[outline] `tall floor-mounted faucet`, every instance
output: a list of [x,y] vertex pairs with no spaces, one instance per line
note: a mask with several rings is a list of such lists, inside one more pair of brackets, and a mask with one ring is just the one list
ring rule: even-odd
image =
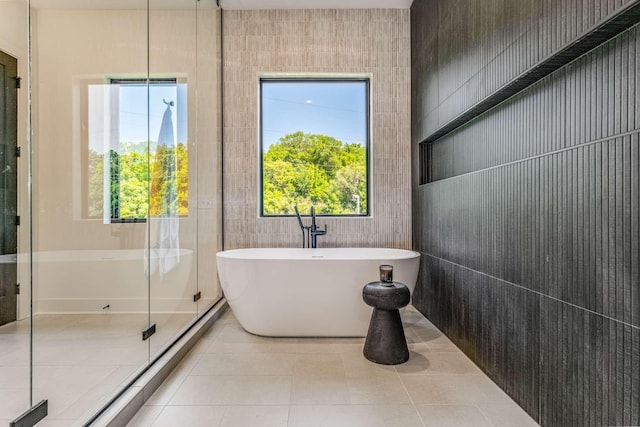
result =
[[323,230],[319,228],[316,223],[315,207],[313,204],[311,207],[311,212],[312,222],[310,226],[305,226],[300,215],[298,210],[297,205],[294,205],[295,212],[302,232],[302,248],[317,248],[317,236],[321,235],[325,235],[327,232],[327,228],[326,223]]
[[299,213],[299,211],[297,205],[294,205],[294,207],[297,218],[300,228],[302,232],[302,248],[304,248],[308,247],[309,235],[310,226],[305,226]]

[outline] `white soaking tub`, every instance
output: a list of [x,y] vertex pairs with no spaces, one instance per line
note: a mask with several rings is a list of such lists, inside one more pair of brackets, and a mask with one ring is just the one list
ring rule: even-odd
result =
[[372,309],[362,301],[362,289],[367,282],[379,281],[379,265],[388,264],[394,266],[393,275],[394,281],[404,283],[412,293],[417,279],[420,257],[419,253],[409,250],[378,248],[328,248],[312,249],[290,248],[231,249],[217,253],[218,272],[223,290],[232,311],[243,328],[256,335],[284,337],[361,337],[366,335]]

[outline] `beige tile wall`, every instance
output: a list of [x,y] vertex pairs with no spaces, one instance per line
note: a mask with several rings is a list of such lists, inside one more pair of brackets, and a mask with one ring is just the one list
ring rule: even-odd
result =
[[408,9],[382,9],[350,10],[333,10],[225,10],[223,27],[224,69],[224,225],[225,249],[248,247],[293,247],[301,245],[301,233],[295,218],[259,218],[259,149],[258,110],[259,76],[264,73],[365,73],[371,75],[372,149],[371,218],[320,218],[320,225],[327,224],[329,233],[318,238],[318,247],[411,247],[410,128],[410,38]]

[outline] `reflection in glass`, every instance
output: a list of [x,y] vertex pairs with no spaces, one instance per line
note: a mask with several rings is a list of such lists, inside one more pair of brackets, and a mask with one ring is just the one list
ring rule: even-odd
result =
[[[56,0],[0,0],[0,51],[11,53],[16,59],[23,87],[18,92],[17,133],[23,156],[17,158],[17,178],[0,176],[0,188],[18,182],[17,209],[5,209],[13,219],[22,214],[22,226],[17,227],[17,255],[0,256],[0,263],[17,264],[17,278],[11,278],[12,288],[21,280],[21,292],[17,299],[17,318],[0,327],[0,421],[5,424],[45,398],[49,403],[48,423],[67,425],[83,423],[172,343],[176,336],[221,297],[214,260],[221,247],[219,206],[220,188],[220,13],[214,0],[188,0],[165,2],[138,0],[104,3],[98,9],[86,2],[60,2]],[[157,333],[144,342],[141,333],[151,323],[157,324]],[[2,141],[0,161],[6,167],[7,152]],[[198,290],[202,299],[193,301]],[[0,299],[8,293],[1,288]]]
[[[33,400],[49,399],[49,421],[71,425],[84,421],[108,399],[157,357],[198,314],[198,303],[193,301],[198,282],[198,156],[196,136],[203,133],[196,119],[197,93],[206,101],[209,97],[207,88],[197,91],[196,27],[206,25],[206,33],[218,34],[214,13],[197,21],[196,3],[211,3],[207,0],[164,2],[133,0],[104,4],[108,9],[97,9],[83,1],[61,9],[54,0],[40,1],[32,8],[33,18],[34,163],[33,175],[34,279]],[[211,133],[219,131],[214,110],[205,108],[201,111]],[[145,341],[140,333],[151,323],[156,323],[156,333]],[[218,248],[213,244],[204,247],[202,254],[211,258]],[[217,139],[207,139],[207,149],[218,150]],[[216,58],[215,43],[205,57]],[[209,209],[206,214],[217,219],[218,210]],[[203,187],[213,191],[212,200],[218,194],[213,186]],[[215,270],[204,278],[215,277]]]
[[[166,214],[169,207],[182,217],[188,215],[188,196],[187,91],[187,84],[177,84],[175,79],[151,79],[148,89],[145,79],[111,79],[111,84],[89,85],[88,92],[88,130],[87,217],[92,218],[104,218],[105,223],[145,221],[147,214],[155,216]],[[160,142],[162,119],[168,111],[172,129],[171,143]],[[168,205],[166,197],[171,193],[175,199]],[[150,141],[146,134],[158,136]],[[147,113],[147,90],[149,99],[149,109]],[[168,165],[173,165],[167,176]],[[148,125],[143,118],[149,117]]]
[[[29,147],[27,141],[28,93],[26,89],[28,85],[28,4],[26,0],[0,0],[0,239],[0,425],[8,425],[8,421],[29,409],[32,401],[31,389],[30,352],[30,301],[28,253],[29,249],[29,204],[27,165]],[[20,89],[16,89],[16,77],[20,77]],[[18,215],[21,215],[19,226]]]

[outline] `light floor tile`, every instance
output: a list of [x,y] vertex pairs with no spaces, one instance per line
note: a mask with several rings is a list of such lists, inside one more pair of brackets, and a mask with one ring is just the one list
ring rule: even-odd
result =
[[426,343],[425,343],[418,340],[417,341],[411,342],[407,341],[409,351],[411,352],[415,352],[424,354],[425,353],[432,352],[432,350],[428,347]]
[[430,351],[437,352],[461,352],[461,350],[448,338],[440,331],[434,327],[428,326],[415,325],[409,328],[411,334],[414,338],[412,343],[423,343]]
[[[25,340],[24,342],[20,342],[10,341],[8,345],[0,351],[0,367],[11,367],[24,366],[28,367],[30,359],[30,348],[29,341]],[[10,340],[16,337],[0,334],[0,348],[5,347],[5,343],[8,339]],[[28,335],[24,337],[28,339]]]
[[105,403],[106,397],[117,389],[123,387],[126,380],[137,367],[133,366],[119,366],[107,377],[101,382],[82,395],[67,407],[60,411],[59,417],[77,420],[85,414],[89,408],[93,408],[99,406],[99,404]]
[[207,353],[289,353],[293,354],[297,353],[298,348],[298,344],[294,342],[281,343],[275,342],[229,342],[215,341],[210,344],[206,350]]
[[406,340],[409,347],[413,345],[421,345],[426,348],[426,344],[424,340],[422,339],[409,327],[404,329],[405,337]]
[[28,389],[30,382],[30,371],[28,366],[0,366],[0,386],[4,389]]
[[48,418],[68,418],[67,411],[72,405],[80,399],[83,395],[82,393],[72,389],[66,389],[58,390],[52,394],[47,391],[40,389],[34,389],[34,402],[39,402],[42,400],[48,400]]
[[223,319],[220,318],[211,325],[207,331],[205,331],[201,339],[204,340],[209,340],[213,341],[216,340],[221,331],[224,329],[225,323]]
[[155,419],[150,427],[174,427],[178,426],[201,427],[216,427],[220,425],[224,415],[225,408],[221,406],[166,406]]
[[222,353],[218,354],[203,354],[200,359],[191,372],[191,375],[293,375],[296,354],[264,353]]
[[425,427],[491,427],[491,425],[476,406],[468,405],[416,405]]
[[[405,427],[429,425],[449,426],[491,426],[491,416],[497,425],[509,425],[510,419],[532,421],[442,333],[416,311],[408,309],[402,314],[411,355],[407,363],[393,366],[379,365],[369,361],[362,354],[364,339],[340,338],[269,338],[252,335],[242,329],[230,312],[226,313],[216,332],[204,339],[200,350],[189,355],[179,375],[175,371],[146,404],[197,406],[204,408],[224,408],[221,425],[225,427],[244,426],[299,426],[356,427],[401,426]],[[166,418],[176,423],[178,418]],[[479,410],[486,407],[485,414]]]
[[289,403],[291,392],[291,376],[188,376],[168,403],[172,405],[280,405]]
[[342,343],[336,342],[327,342],[307,341],[305,340],[298,343],[297,352],[299,354],[317,354],[322,353],[339,354],[357,351],[362,351],[364,344],[364,340],[362,343],[356,342],[346,342]]
[[403,374],[481,374],[482,372],[465,354],[460,352],[452,353],[443,353],[427,351],[428,352],[412,351],[410,354],[410,359],[406,363],[396,366],[397,372]]
[[[256,336],[245,332],[229,310],[218,320],[150,398],[128,426],[140,427],[177,425],[226,427],[249,426],[271,427],[326,426],[370,427],[391,426],[478,426],[536,426],[535,422],[486,376],[444,335],[411,306],[401,313],[411,354],[408,363],[392,366],[375,364],[363,357],[364,338],[272,338]],[[105,363],[117,357],[134,357],[138,350],[131,350],[127,340],[139,344],[139,331],[132,332],[131,323],[117,316],[98,317],[78,315],[68,319],[51,318],[49,324],[39,319],[41,326],[61,338],[75,354],[65,356],[65,351],[53,352],[51,371],[41,375],[40,384],[63,383],[70,390],[51,399],[56,415],[47,419],[50,426],[69,425],[102,387],[116,387],[120,377],[133,368]],[[24,362],[24,346],[19,335],[26,332],[18,324],[9,329],[0,326],[0,344],[7,343],[0,355],[0,377],[20,379],[25,371],[3,371],[3,362],[19,365]],[[105,336],[97,340],[91,337],[92,328],[105,324]],[[39,343],[41,351],[54,342],[52,335],[42,334]],[[76,362],[82,364],[65,377],[62,370]],[[176,321],[170,316],[158,318],[157,322]],[[3,416],[0,398],[0,418],[11,419],[15,413]],[[0,389],[0,395],[21,390]],[[100,346],[106,343],[110,350],[100,352]]]
[[422,321],[424,318],[415,308],[411,306],[407,306],[405,310],[401,313],[401,317],[404,327],[409,327],[417,323]]
[[238,324],[238,322],[231,309],[228,309],[220,318],[221,321],[225,324]]
[[395,372],[391,374],[378,374],[368,377],[354,377],[348,379],[348,384],[351,404],[410,404],[411,401],[400,378]]
[[198,342],[193,346],[189,352],[191,354],[204,354],[209,352],[209,348],[214,343],[208,340],[198,340]]
[[[99,314],[49,315],[35,315],[33,323],[34,400],[49,399],[49,416],[39,424],[55,421],[67,426],[74,424],[119,387],[134,372],[148,362],[150,343],[140,341],[140,331],[147,322],[148,315],[103,313]],[[0,326],[0,387],[4,389],[13,388],[9,396],[0,396],[0,414],[8,413],[1,418],[13,419],[25,410],[22,395],[17,389],[28,390],[29,385],[28,376],[29,352],[29,320],[23,320]],[[195,317],[190,314],[153,314],[153,320],[158,326],[159,331],[153,338],[151,350],[162,347],[178,331]]]
[[133,365],[137,368],[144,365],[148,359],[148,350],[137,342],[130,345],[120,343],[100,342],[94,344],[90,351],[89,357],[83,361],[83,365],[91,366],[112,365],[116,363],[124,365]]
[[327,345],[328,344],[343,344],[364,345],[365,337],[301,337],[296,339],[300,344],[311,343]]
[[291,405],[312,405],[335,404],[351,404],[348,384],[344,375],[331,375],[329,376],[294,376],[291,392]]
[[195,353],[194,354],[190,353],[185,359],[178,364],[178,365],[155,391],[149,399],[145,403],[145,405],[164,405],[168,404],[170,400],[188,376],[193,368],[197,363],[200,360],[201,354]]
[[0,388],[0,419],[14,419],[29,409],[29,391],[27,388],[23,389],[10,389]]
[[358,351],[341,354],[343,364],[347,378],[367,377],[378,375],[395,374],[396,370],[395,366],[378,364],[370,361],[364,357],[362,350]]
[[[47,341],[41,341],[34,337],[33,352],[33,360],[34,366],[50,365],[76,366],[81,364],[89,358],[91,354],[90,350],[83,347],[78,341],[65,338],[57,342],[49,340]],[[29,348],[27,343],[25,347],[6,354],[0,358],[0,365],[5,366],[28,366],[30,361]]]
[[427,341],[443,337],[444,335],[440,330],[430,324],[423,323],[417,322],[407,328],[412,334],[424,341]]
[[287,427],[289,411],[289,406],[230,406],[226,408],[222,422],[220,427],[246,427],[250,426],[271,427]]
[[160,387],[157,388],[151,396],[145,403],[146,406],[163,406],[167,405],[172,398],[180,387],[186,378],[187,377],[179,378],[168,379],[163,382]]
[[479,405],[480,411],[487,417],[494,427],[534,427],[538,425],[525,411],[514,402],[502,404],[487,404]]
[[475,375],[460,375],[460,377],[470,377],[469,381],[465,383],[466,389],[469,393],[472,399],[476,405],[495,404],[508,404],[513,403],[513,400],[499,387],[488,377],[482,373]]
[[290,410],[288,427],[422,427],[423,425],[415,408],[410,405],[325,405],[321,406],[292,406]]
[[133,418],[127,425],[127,427],[150,427],[161,412],[162,412],[163,408],[162,406],[143,406],[136,414]]
[[68,391],[72,390],[82,394],[88,391],[105,380],[118,369],[118,366],[93,366],[81,365],[79,366],[40,366],[34,367],[34,388],[43,389],[45,393],[51,390]]
[[0,326],[0,335],[11,335],[27,337],[29,333],[29,319],[23,319]]
[[459,353],[461,350],[446,338],[440,339],[425,343],[426,347],[431,352]]
[[317,354],[298,354],[295,363],[295,370],[294,372],[296,376],[320,376],[324,377],[331,376],[336,377],[345,376],[343,360],[340,354],[326,353],[321,353]]
[[401,374],[400,376],[413,402],[419,404],[468,405],[491,403],[508,403],[512,400],[494,383],[482,374],[439,374],[430,375],[428,379],[421,375],[413,375]]
[[218,335],[216,339],[217,341],[227,343],[250,343],[273,344],[277,345],[284,344],[296,344],[297,340],[294,338],[273,338],[254,335],[247,332],[237,323],[227,323]]

